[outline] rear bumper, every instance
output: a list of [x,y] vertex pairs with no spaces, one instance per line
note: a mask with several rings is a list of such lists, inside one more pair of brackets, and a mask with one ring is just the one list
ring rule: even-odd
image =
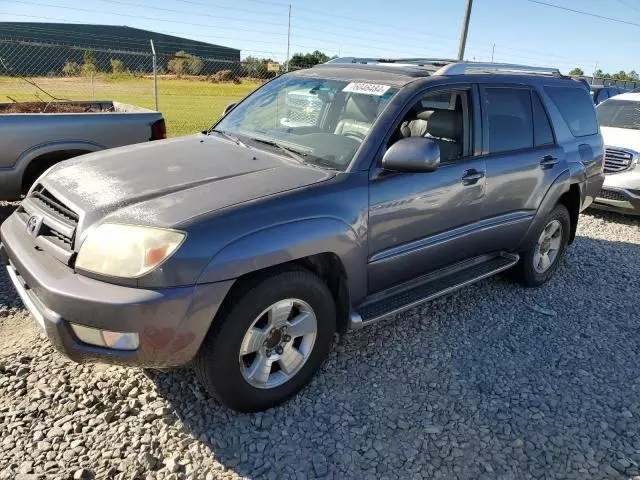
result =
[[593,208],[627,214],[631,214],[640,215],[640,190],[632,190],[621,188],[604,187],[599,193],[592,205]]
[[[0,255],[10,277],[23,301],[56,349],[77,362],[95,361],[145,367],[169,367],[185,364],[195,356],[214,317],[233,281],[222,282],[184,287],[152,290],[119,286],[81,276],[64,264],[34,247],[22,224],[12,215],[1,227],[2,244],[0,248]],[[138,333],[140,344],[136,350],[130,351],[98,347],[81,342],[72,331],[70,323],[108,331]]]

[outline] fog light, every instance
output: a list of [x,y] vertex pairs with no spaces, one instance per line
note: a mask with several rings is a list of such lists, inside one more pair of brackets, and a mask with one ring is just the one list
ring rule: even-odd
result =
[[85,343],[92,345],[121,350],[136,350],[139,345],[139,337],[137,333],[117,332],[97,329],[71,323],[71,327],[78,339]]

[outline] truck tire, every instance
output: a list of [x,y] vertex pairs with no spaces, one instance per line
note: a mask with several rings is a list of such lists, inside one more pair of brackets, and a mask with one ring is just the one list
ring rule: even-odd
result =
[[525,251],[520,253],[521,258],[513,272],[516,279],[525,286],[532,287],[540,286],[550,280],[559,266],[564,256],[571,232],[571,221],[569,212],[564,205],[558,203],[548,215],[540,229],[536,234],[536,239],[532,247]]
[[280,404],[294,395],[306,385],[325,359],[331,346],[336,326],[336,312],[333,297],[324,282],[308,270],[297,268],[279,271],[241,284],[232,293],[207,335],[194,362],[196,374],[209,393],[229,408],[243,412],[261,411]]

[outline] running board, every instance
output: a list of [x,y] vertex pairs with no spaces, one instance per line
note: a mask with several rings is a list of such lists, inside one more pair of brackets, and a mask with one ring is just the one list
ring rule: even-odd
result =
[[356,329],[371,324],[439,297],[503,271],[515,265],[519,260],[519,255],[505,252],[495,254],[478,257],[464,261],[410,281],[399,286],[393,287],[370,297],[352,311],[350,321],[350,329]]

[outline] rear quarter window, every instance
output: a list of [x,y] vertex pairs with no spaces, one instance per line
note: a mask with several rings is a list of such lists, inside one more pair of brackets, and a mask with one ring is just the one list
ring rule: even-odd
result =
[[598,134],[598,125],[594,106],[589,94],[584,88],[577,87],[560,87],[546,86],[545,91],[559,110],[563,118],[567,124],[572,134],[576,137],[580,137]]

